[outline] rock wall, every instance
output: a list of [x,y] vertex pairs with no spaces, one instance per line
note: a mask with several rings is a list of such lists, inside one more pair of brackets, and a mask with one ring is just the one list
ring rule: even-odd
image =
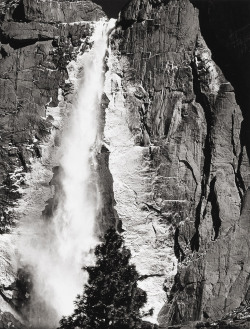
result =
[[[249,26],[250,4],[246,1],[231,1],[227,3],[214,0],[132,0],[121,13],[117,28],[113,35],[112,53],[106,78],[106,93],[103,97],[100,133],[104,135],[106,143],[98,156],[97,168],[103,202],[98,230],[102,231],[114,224],[123,232],[141,276],[141,286],[149,293],[148,307],[156,310],[147,318],[156,323],[157,314],[161,329],[174,325],[192,326],[189,322],[217,320],[249,300],[249,276],[250,272],[249,249],[249,185],[250,179],[249,156],[250,152],[249,135],[250,124],[249,109]],[[82,40],[87,48],[91,29],[89,22],[104,16],[101,8],[90,1],[6,0],[0,3],[0,126],[1,130],[0,143],[0,255],[0,328],[5,328],[11,324],[16,328],[22,328],[20,310],[27,301],[23,298],[29,290],[29,282],[18,271],[18,258],[15,253],[15,234],[18,221],[50,217],[56,205],[55,193],[58,187],[57,149],[60,144],[60,130],[62,121],[67,117],[74,97],[66,66],[74,58]],[[173,279],[178,259],[178,271]]]
[[[166,304],[160,313],[158,319],[161,328],[165,328],[169,325],[185,324],[190,321],[215,320],[237,307],[248,297],[249,275],[248,234],[249,225],[245,219],[248,217],[249,170],[248,147],[249,128],[248,94],[245,87],[241,91],[240,75],[247,60],[246,55],[249,50],[247,19],[241,19],[241,14],[250,7],[248,3],[241,2],[227,8],[224,2],[208,1],[170,0],[166,1],[134,0],[129,3],[120,16],[119,26],[113,36],[114,48],[119,50],[120,73],[127,111],[127,125],[133,138],[131,143],[138,146],[138,151],[151,155],[141,160],[145,167],[150,160],[150,169],[154,178],[149,184],[152,195],[150,206],[157,211],[162,223],[171,223],[175,229],[174,238],[174,252],[179,261],[177,274]],[[224,65],[217,66],[217,60],[222,48]],[[230,68],[235,62],[242,67],[240,71]],[[222,42],[227,34],[230,26],[230,42]],[[245,83],[248,71],[242,75]],[[243,45],[240,51],[236,48],[238,44]],[[249,9],[243,17],[249,17]],[[217,43],[213,42],[213,34],[217,39]],[[225,18],[223,30],[220,25]],[[226,57],[231,48],[233,53]],[[240,64],[240,58],[245,60]],[[234,54],[238,54],[236,61]]]
[[[115,207],[122,225],[122,231],[125,238],[126,244],[132,252],[132,260],[140,274],[142,280],[139,283],[140,287],[146,291],[148,300],[145,310],[146,314],[152,307],[154,312],[146,318],[155,324],[157,321],[157,315],[164,304],[166,299],[166,294],[163,289],[166,277],[169,278],[176,273],[176,260],[173,250],[173,233],[167,219],[168,214],[162,214],[155,202],[154,182],[159,179],[152,165],[151,155],[153,151],[148,147],[141,147],[134,142],[134,136],[130,128],[132,125],[136,130],[140,124],[140,119],[138,113],[137,114],[128,107],[126,99],[132,99],[135,92],[139,95],[144,95],[144,90],[138,86],[129,85],[125,93],[121,84],[121,68],[127,63],[121,63],[114,52],[109,59],[109,69],[106,75],[106,93],[110,100],[109,106],[106,111],[106,115],[104,135],[110,154],[109,166],[114,182],[113,187],[115,200],[116,202]],[[141,101],[139,98],[134,105],[141,106]]]

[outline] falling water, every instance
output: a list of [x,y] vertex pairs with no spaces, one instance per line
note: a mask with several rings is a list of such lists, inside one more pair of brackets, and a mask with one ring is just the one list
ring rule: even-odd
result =
[[34,328],[50,328],[57,325],[62,315],[70,315],[73,310],[73,302],[77,294],[82,293],[83,282],[87,280],[81,268],[92,260],[91,251],[97,243],[94,231],[99,202],[94,175],[96,150],[98,146],[98,111],[103,90],[104,76],[103,70],[105,53],[107,48],[107,42],[110,29],[114,27],[116,21],[112,20],[108,22],[102,21],[95,23],[94,32],[90,41],[94,43],[89,51],[78,54],[77,59],[68,66],[69,78],[74,85],[76,93],[71,115],[68,126],[65,130],[61,148],[62,155],[60,161],[61,174],[60,183],[61,189],[59,203],[53,218],[49,223],[41,222],[29,225],[27,237],[34,236],[23,240],[21,251],[22,262],[28,265],[32,272],[33,290],[31,301],[32,306],[30,312],[31,322]]

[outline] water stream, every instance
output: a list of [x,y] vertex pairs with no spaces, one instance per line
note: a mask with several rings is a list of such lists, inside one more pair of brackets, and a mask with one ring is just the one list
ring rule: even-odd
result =
[[55,214],[48,224],[39,220],[22,230],[30,233],[22,237],[21,250],[22,263],[28,266],[32,274],[33,287],[29,312],[30,322],[34,328],[52,328],[58,325],[58,321],[62,316],[71,314],[73,310],[73,302],[77,294],[82,292],[83,284],[87,280],[81,267],[94,261],[91,251],[98,242],[95,233],[95,226],[99,203],[98,189],[96,180],[94,176],[96,161],[95,157],[99,147],[98,124],[98,117],[104,81],[104,60],[107,47],[109,32],[114,26],[116,20],[94,22],[94,31],[90,41],[91,48],[83,53],[79,52],[76,60],[71,62],[68,67],[69,81],[73,84],[75,92],[75,98],[70,116],[66,125],[61,143],[61,155],[59,163],[60,169],[60,198]]

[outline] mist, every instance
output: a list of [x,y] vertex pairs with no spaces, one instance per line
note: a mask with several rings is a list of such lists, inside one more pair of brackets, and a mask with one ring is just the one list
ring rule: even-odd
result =
[[96,155],[100,147],[100,136],[98,136],[98,112],[103,91],[104,77],[103,67],[109,32],[114,25],[116,20],[106,22],[102,20],[94,24],[94,32],[90,40],[93,45],[89,50],[83,53],[79,51],[77,58],[68,65],[69,82],[73,84],[75,92],[75,100],[72,107],[72,111],[65,125],[60,150],[60,181],[59,202],[53,218],[49,221],[45,221],[39,218],[35,221],[26,221],[20,226],[19,248],[21,264],[27,268],[30,274],[33,287],[30,299],[30,304],[26,311],[29,323],[35,328],[53,328],[57,326],[62,316],[66,316],[72,313],[74,306],[73,302],[78,294],[82,293],[83,284],[87,282],[87,277],[81,267],[94,263],[93,250],[98,242],[95,232],[96,217],[101,202],[98,191],[98,186],[95,173],[96,167]]

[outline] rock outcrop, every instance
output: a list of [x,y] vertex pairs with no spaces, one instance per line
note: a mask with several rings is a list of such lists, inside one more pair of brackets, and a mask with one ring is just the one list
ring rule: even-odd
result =
[[33,21],[58,23],[70,23],[84,21],[95,21],[104,16],[104,14],[100,6],[97,5],[90,0],[78,1],[54,1],[48,0],[44,1],[34,0],[23,0],[24,11],[25,19],[28,21]]
[[[150,154],[149,159],[143,160],[144,164],[149,162],[154,178],[150,183],[153,196],[151,206],[159,212],[161,221],[170,222],[175,227],[174,244],[175,254],[179,261],[177,274],[166,304],[159,314],[160,327],[165,328],[169,325],[178,325],[194,321],[218,319],[238,306],[248,298],[249,276],[248,232],[249,204],[249,176],[250,172],[248,155],[249,103],[247,88],[249,60],[246,55],[249,51],[248,26],[245,19],[241,19],[241,12],[248,12],[243,17],[249,17],[249,3],[241,2],[225,8],[225,2],[177,0],[161,1],[142,0],[130,2],[121,14],[118,29],[113,37],[115,48],[119,48],[121,68],[122,84],[126,101],[128,126],[134,138],[133,143]],[[224,41],[229,28],[231,32],[229,42]],[[221,20],[225,28],[221,29]],[[239,44],[243,47],[238,51]]]
[[[132,260],[135,264],[141,276],[140,285],[147,293],[148,301],[146,311],[152,308],[155,310],[149,320],[156,322],[158,313],[163,305],[166,297],[163,287],[166,276],[169,278],[176,273],[176,260],[173,250],[173,233],[167,219],[168,215],[161,212],[155,203],[155,191],[152,187],[154,183],[158,178],[152,165],[151,156],[152,150],[148,147],[141,147],[134,142],[134,135],[129,127],[139,130],[140,119],[139,114],[126,106],[127,100],[132,98],[135,92],[143,96],[145,92],[141,89],[137,89],[132,85],[125,95],[121,83],[122,65],[114,52],[110,57],[109,70],[106,75],[106,94],[110,99],[110,103],[106,113],[106,118],[104,134],[106,142],[110,152],[110,157],[109,166],[114,182],[113,187],[116,204],[115,208],[122,224],[122,228],[126,244],[132,252]],[[134,106],[141,106],[141,101],[134,101]]]

